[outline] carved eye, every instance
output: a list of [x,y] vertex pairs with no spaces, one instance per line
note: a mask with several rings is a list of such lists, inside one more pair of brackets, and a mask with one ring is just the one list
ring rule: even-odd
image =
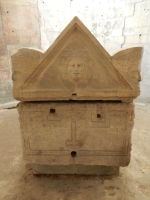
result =
[[55,109],[50,109],[50,113],[55,113]]
[[80,64],[78,64],[78,66],[79,68]]
[[101,118],[101,115],[99,114],[97,114],[97,118]]
[[74,157],[78,154],[77,153],[76,151],[72,151],[71,154],[72,157]]
[[74,67],[76,65],[73,64],[72,66]]

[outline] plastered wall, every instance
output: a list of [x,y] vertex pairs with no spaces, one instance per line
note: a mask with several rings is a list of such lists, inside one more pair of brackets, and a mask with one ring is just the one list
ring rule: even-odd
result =
[[141,94],[136,101],[147,103],[145,102],[150,102],[150,0],[75,0],[54,0],[56,1],[48,0],[1,0],[1,9],[0,32],[1,40],[2,40],[0,48],[0,102],[9,101],[12,99],[11,88],[12,85],[11,78],[10,56],[20,48],[24,46],[32,46],[44,49],[45,50],[49,47],[60,33],[74,16],[78,16],[111,55],[122,48],[126,48],[134,46],[143,46],[144,48],[143,57],[141,65],[142,82],[141,83]]
[[28,46],[32,46],[39,47],[40,49],[41,40],[40,36],[39,17],[38,7],[37,0],[0,0],[0,103],[3,103],[8,102],[13,100],[12,93],[11,69],[11,63],[10,59],[11,55],[15,53],[19,48]]

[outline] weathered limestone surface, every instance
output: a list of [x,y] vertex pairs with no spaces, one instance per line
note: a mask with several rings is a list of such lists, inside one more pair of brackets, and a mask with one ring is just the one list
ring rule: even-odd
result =
[[44,53],[34,49],[22,49],[12,57],[13,83],[13,93],[16,100],[27,101],[19,103],[18,107],[21,129],[22,141],[24,158],[33,164],[33,173],[56,173],[109,174],[117,174],[120,166],[126,166],[130,163],[131,140],[131,135],[133,124],[134,112],[133,99],[139,95],[140,65],[142,51],[142,47],[136,47],[120,51],[111,57],[107,52],[76,16],[59,36],[51,47]]
[[103,174],[112,175],[119,175],[119,167],[115,166],[110,166],[92,165],[81,165],[77,164],[69,165],[49,165],[33,164],[32,166],[32,170],[34,174],[76,174],[93,175],[105,175]]
[[67,100],[71,99],[76,100],[114,100],[131,101],[138,96],[140,92],[139,87],[140,76],[139,73],[139,67],[141,59],[142,50],[141,46],[120,51],[111,57],[102,46],[76,16],[60,35],[49,49],[44,53],[31,49],[21,49],[19,52],[12,56],[13,84],[14,82],[13,91],[14,96],[17,100],[26,101]]
[[86,102],[48,102],[38,103],[25,102],[19,103],[18,107],[21,129],[24,158],[30,162],[35,164],[56,165],[94,165],[117,166],[128,166],[130,159],[130,153],[131,145],[130,141],[134,115],[134,108],[132,103],[119,103]]

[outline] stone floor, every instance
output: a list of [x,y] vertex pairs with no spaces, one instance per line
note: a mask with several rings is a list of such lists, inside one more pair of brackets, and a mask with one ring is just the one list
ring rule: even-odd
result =
[[59,175],[45,176],[34,176],[31,171],[31,166],[23,161],[22,154],[18,116],[16,108],[10,109],[1,109],[0,112],[0,180],[0,200],[85,200],[142,200],[150,200],[150,105],[146,105],[140,104],[136,106],[135,119],[135,124],[132,137],[132,144],[131,162],[128,167],[120,169],[120,175],[116,177],[106,176]]

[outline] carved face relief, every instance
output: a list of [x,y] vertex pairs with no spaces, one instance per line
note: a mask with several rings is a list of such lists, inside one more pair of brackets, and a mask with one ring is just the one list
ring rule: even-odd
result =
[[83,62],[79,59],[73,59],[75,60],[71,60],[68,65],[67,72],[68,70],[68,74],[71,78],[72,79],[75,81],[78,81],[82,79],[84,74],[85,69],[84,71],[84,69],[85,67]]
[[62,58],[66,57],[65,58],[63,61],[63,63],[61,59],[56,63],[57,69],[59,75],[59,79],[63,85],[64,86],[67,88],[69,88],[72,90],[75,88],[85,88],[89,83],[89,81],[92,77],[92,70],[90,70],[91,65],[93,68],[94,66],[94,62],[87,53],[87,57],[86,54],[82,55],[79,55],[79,53],[73,52],[73,55],[65,56],[63,54]]

